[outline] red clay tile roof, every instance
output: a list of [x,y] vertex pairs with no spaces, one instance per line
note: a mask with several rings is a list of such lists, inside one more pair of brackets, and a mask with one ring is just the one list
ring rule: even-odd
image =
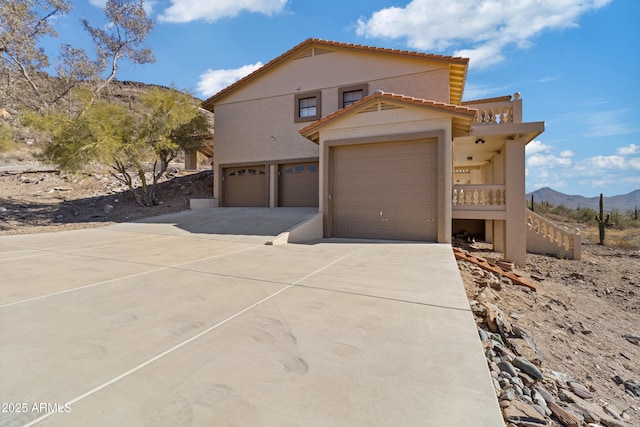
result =
[[368,46],[356,44],[337,42],[313,38],[309,38],[304,41],[243,78],[202,102],[201,107],[213,112],[214,103],[243,84],[286,60],[300,50],[308,46],[315,45],[362,51],[374,52],[398,56],[421,58],[428,60],[460,65],[464,66],[468,65],[469,59],[467,58],[448,56],[401,50]]
[[460,105],[470,105],[482,103],[503,102],[510,102],[512,98],[509,94],[505,96],[491,98],[481,99],[467,101],[463,101]]
[[329,122],[350,112],[376,99],[383,99],[405,103],[438,110],[449,113],[468,116],[472,118],[478,113],[476,109],[450,104],[422,99],[388,92],[377,91],[372,94],[354,103],[347,107],[340,109],[329,115],[299,130],[300,134],[306,137],[316,130]]

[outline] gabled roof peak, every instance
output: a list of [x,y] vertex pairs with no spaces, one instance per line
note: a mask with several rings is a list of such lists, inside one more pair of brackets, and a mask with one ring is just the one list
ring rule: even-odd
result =
[[299,130],[300,134],[308,138],[313,140],[313,136],[319,128],[323,127],[328,123],[333,121],[338,118],[360,109],[371,102],[378,101],[392,101],[417,106],[451,114],[460,117],[465,117],[464,121],[471,125],[471,121],[478,111],[473,108],[433,101],[380,90],[378,90],[373,93],[347,107],[338,110],[329,115],[318,120]]
[[326,40],[315,38],[309,38],[277,57],[258,69],[227,87],[201,103],[202,107],[208,110],[212,111],[215,103],[220,99],[240,86],[279,64],[290,58],[299,52],[309,47],[319,47],[343,49],[364,52],[378,53],[396,56],[414,58],[447,63],[453,66],[460,67],[464,70],[463,75],[464,76],[469,60],[468,58],[457,57],[433,54],[411,51],[369,46],[351,43],[346,43]]

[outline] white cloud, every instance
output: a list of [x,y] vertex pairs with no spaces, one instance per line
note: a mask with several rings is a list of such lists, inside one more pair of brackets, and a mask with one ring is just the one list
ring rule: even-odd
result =
[[570,157],[566,157],[556,156],[552,154],[536,154],[528,157],[527,162],[527,167],[540,168],[547,168],[570,167],[572,164],[572,160]]
[[640,154],[640,146],[634,144],[630,144],[630,145],[625,147],[621,147],[617,149],[617,154],[622,156],[636,154]]
[[573,166],[573,152],[569,150],[562,151],[559,156],[555,152],[555,147],[548,145],[537,139],[527,144],[526,149],[526,166],[530,176],[538,180],[542,179],[547,180],[552,176],[569,169]]
[[200,78],[197,86],[200,94],[204,97],[209,97],[217,93],[228,86],[263,66],[263,63],[259,62],[255,64],[246,65],[236,69],[224,69],[214,70],[210,69],[200,75]]
[[552,151],[553,147],[546,145],[542,142],[539,140],[534,140],[532,141],[526,145],[526,154],[528,155],[532,155],[542,153],[547,153]]
[[469,57],[473,67],[484,67],[504,60],[503,50],[508,46],[515,46],[522,49],[531,45],[532,39],[546,31],[576,27],[578,18],[584,13],[608,5],[612,0],[461,0],[454,1],[430,0],[412,0],[404,7],[388,7],[373,13],[370,18],[358,20],[357,34],[365,36],[396,39],[405,37],[409,46],[418,50],[442,52],[453,52],[453,55]]
[[226,17],[232,18],[244,11],[260,13],[270,16],[283,10],[289,0],[171,0],[171,6],[165,10],[163,14],[158,17],[160,21],[176,23],[184,23],[199,20],[213,22]]
[[587,164],[591,164],[594,168],[603,169],[621,169],[625,168],[626,163],[625,158],[621,156],[614,155],[612,156],[595,156],[587,160]]
[[584,160],[581,165],[585,171],[592,170],[623,170],[627,171],[633,169],[640,170],[640,158],[636,158],[626,159],[625,157],[617,155],[612,155],[610,156],[595,156]]

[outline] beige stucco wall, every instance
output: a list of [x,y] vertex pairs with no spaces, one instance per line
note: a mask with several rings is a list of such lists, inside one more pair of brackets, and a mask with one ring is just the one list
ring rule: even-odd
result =
[[336,94],[334,112],[337,107],[337,88],[346,85],[370,82],[370,93],[379,90],[401,93],[406,95],[444,102],[449,102],[449,70],[447,64],[411,58],[364,52],[337,50],[333,52],[285,61],[260,75],[257,79],[246,83],[221,100],[223,104],[255,100],[284,94],[293,95],[300,92],[335,89]]
[[[220,178],[223,165],[254,163],[264,164],[281,160],[308,159],[317,158],[319,154],[318,145],[300,135],[298,130],[308,123],[294,123],[293,116],[293,98],[289,96],[280,96],[271,98],[233,104],[224,104],[216,107],[216,153],[214,159],[214,198],[220,198],[221,184]],[[275,190],[271,187],[270,198]]]
[[[319,154],[318,146],[300,135],[298,131],[311,122],[294,123],[295,94],[321,90],[321,106],[322,118],[338,110],[339,87],[368,82],[370,94],[377,90],[399,93],[448,103],[449,91],[449,70],[446,64],[408,58],[362,52],[339,51],[286,61],[265,72],[253,81],[249,81],[223,98],[215,105],[216,125],[216,154],[214,160],[214,197],[219,199],[221,188],[220,178],[222,165],[255,163],[265,164],[276,160],[317,158]],[[400,122],[398,127],[405,126]]]
[[298,134],[299,129],[308,124],[294,123],[293,116],[293,98],[286,96],[272,98],[216,107],[216,162],[225,164],[241,162],[264,161],[288,158],[313,157],[318,155],[318,145]]

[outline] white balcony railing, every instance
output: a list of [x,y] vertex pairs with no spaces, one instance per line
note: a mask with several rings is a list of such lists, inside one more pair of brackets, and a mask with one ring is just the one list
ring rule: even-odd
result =
[[500,211],[505,211],[505,206],[506,194],[505,185],[494,185],[488,184],[486,185],[454,185],[453,190],[453,209],[485,210]]
[[527,229],[526,234],[527,252],[534,253],[555,255],[562,258],[568,258],[576,260],[581,259],[581,245],[582,239],[580,233],[576,230],[572,230],[559,226],[551,221],[527,209],[526,220]]
[[512,98],[506,97],[506,99],[496,98],[490,100],[470,101],[464,105],[477,109],[477,113],[471,125],[497,125],[522,122],[522,101],[518,92]]

